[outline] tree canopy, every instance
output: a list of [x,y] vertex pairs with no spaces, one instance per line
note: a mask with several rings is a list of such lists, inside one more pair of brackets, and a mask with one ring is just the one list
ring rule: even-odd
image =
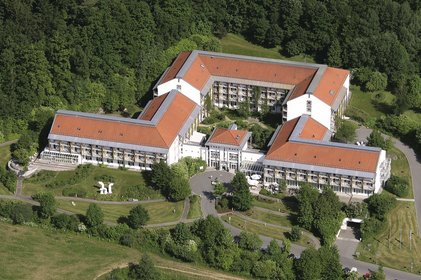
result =
[[102,224],[104,219],[104,215],[102,209],[97,204],[93,203],[91,203],[88,208],[86,214],[86,222],[87,226],[92,227],[96,227]]
[[135,229],[139,228],[144,225],[148,222],[150,218],[147,210],[141,205],[138,205],[131,209],[127,218],[129,226]]
[[232,181],[231,184],[234,194],[233,192],[232,204],[235,209],[241,211],[245,211],[250,209],[252,205],[252,196],[249,190],[249,185],[246,178],[244,174],[240,172],[237,172]]

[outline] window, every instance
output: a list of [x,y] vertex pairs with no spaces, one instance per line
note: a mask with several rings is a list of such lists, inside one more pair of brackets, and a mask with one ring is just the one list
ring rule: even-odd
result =
[[311,100],[307,100],[306,109],[308,113],[311,113],[312,107],[312,101]]
[[237,161],[238,159],[238,154],[233,153],[229,153],[229,160],[232,161]]

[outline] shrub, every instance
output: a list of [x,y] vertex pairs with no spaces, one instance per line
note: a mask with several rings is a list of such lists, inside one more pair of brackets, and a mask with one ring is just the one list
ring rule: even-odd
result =
[[302,233],[301,228],[298,226],[293,226],[290,233],[290,240],[294,242],[295,242],[301,239]]
[[9,171],[2,167],[0,167],[0,183],[2,183],[10,192],[14,193],[16,189],[16,184],[17,178],[15,173],[11,171]]
[[105,174],[102,175],[96,176],[94,177],[95,181],[109,182],[113,183],[115,182],[115,178],[113,176]]
[[86,214],[86,222],[89,227],[95,227],[100,225],[103,223],[104,215],[101,208],[96,204],[92,203],[91,203],[88,208]]
[[207,165],[205,160],[199,159],[195,159],[190,157],[186,157],[181,160],[181,161],[185,162],[186,166],[187,164],[188,176],[191,177],[200,172],[205,170]]
[[228,210],[230,209],[229,205],[230,205],[229,201],[227,197],[222,197],[218,202],[217,206],[217,210]]
[[197,130],[200,133],[207,134],[205,135],[210,135],[212,133],[212,129],[210,127],[200,126],[199,126]]
[[29,180],[29,181],[34,182],[44,182],[48,181],[53,178],[57,173],[53,171],[49,171],[43,170],[33,175]]
[[32,207],[31,205],[27,204],[20,203],[16,203],[13,208],[13,211],[10,218],[12,219],[13,223],[17,224],[21,224],[25,222],[29,222],[33,220],[34,217]]
[[136,206],[130,210],[130,212],[128,216],[128,224],[131,228],[135,229],[139,228],[144,225],[148,222],[150,218],[147,210],[141,205]]
[[76,170],[71,172],[75,174],[73,174],[66,179],[56,180],[47,184],[46,183],[46,187],[51,188],[58,188],[76,184],[80,182],[84,179],[88,177],[91,173],[94,167],[90,164],[86,164],[84,165],[79,165],[76,169]]
[[62,194],[64,196],[79,197],[83,198],[86,197],[87,193],[88,192],[84,189],[76,187],[67,187],[63,189]]
[[261,247],[262,243],[262,241],[257,234],[244,231],[243,230],[240,234],[240,240],[238,244],[239,248],[246,250],[252,251],[256,251],[257,250]]
[[376,218],[380,220],[384,220],[385,219],[388,212],[396,206],[396,199],[392,196],[389,194],[382,192],[384,193],[379,194],[375,194],[368,198],[366,201],[368,205],[368,209],[371,215]]
[[50,193],[46,192],[44,193],[39,193],[33,196],[32,198],[40,203],[40,205],[38,208],[38,214],[40,218],[47,219],[54,215],[56,211],[57,207],[56,201],[54,195]]
[[13,212],[14,205],[18,202],[12,201],[5,200],[7,201],[0,200],[0,216],[10,219]]
[[123,197],[128,198],[135,198],[141,200],[147,199],[152,197],[156,197],[159,196],[159,192],[143,185],[135,185],[124,188],[122,195]]
[[344,120],[337,119],[337,124],[338,128],[336,133],[335,134],[334,139],[339,142],[347,143],[351,143],[355,140],[356,134],[356,126],[353,122]]
[[73,231],[77,231],[78,230],[79,220],[75,215],[59,214],[57,215],[52,217],[51,222],[53,225],[55,227],[59,229],[65,229]]
[[404,197],[408,195],[409,190],[409,186],[406,180],[400,177],[392,175],[387,182],[385,186],[385,189],[390,192],[400,197]]
[[132,232],[130,228],[125,224],[119,224],[115,226],[110,226],[103,224],[101,224],[97,226],[89,229],[90,234],[94,235],[92,236],[97,236],[102,238],[114,241],[120,241],[123,235],[132,234]]
[[373,238],[386,227],[386,222],[375,218],[364,219],[364,223],[361,224],[361,229],[360,227],[361,235],[362,239],[366,240],[370,240]]
[[134,239],[133,234],[127,233],[120,236],[119,243],[124,246],[131,247],[132,247],[134,243]]
[[[194,250],[191,250],[191,246],[188,245],[190,244],[176,244],[174,241],[170,240],[170,241],[166,243],[165,250],[170,255],[182,260],[186,262],[193,262],[198,257],[196,252],[198,251]],[[192,242],[194,242],[193,239]]]

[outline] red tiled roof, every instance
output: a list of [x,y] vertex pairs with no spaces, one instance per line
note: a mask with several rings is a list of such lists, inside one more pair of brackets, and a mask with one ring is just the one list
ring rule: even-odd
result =
[[328,132],[328,129],[324,126],[315,120],[313,118],[309,117],[304,125],[304,126],[299,135],[299,137],[303,139],[316,140],[322,140],[327,132]]
[[297,66],[261,61],[239,59],[235,58],[220,57],[205,55],[198,55],[208,69],[211,74],[215,76],[229,77],[236,78],[285,84],[294,85],[300,82],[310,76],[314,75],[317,69],[310,67]]
[[210,77],[210,74],[207,68],[201,59],[202,58],[198,56],[193,62],[188,70],[184,76],[183,79],[191,85],[200,90],[203,88]]
[[138,145],[164,148],[168,149],[196,106],[195,103],[181,93],[177,93],[173,101],[169,106],[161,118],[156,126],[126,122],[121,117],[121,121],[103,119],[76,115],[56,114],[55,120],[51,129],[51,134],[76,137],[99,140]]
[[208,141],[209,143],[226,144],[224,145],[240,146],[244,140],[248,133],[248,131],[244,130],[233,130],[222,128],[216,128],[212,135],[211,136]]
[[[211,75],[225,77],[267,82],[286,84],[295,86],[289,99],[291,100],[304,94],[317,72],[317,68],[310,66],[294,65],[236,58],[237,57],[223,57],[215,55],[199,53],[184,75],[182,79],[201,91]],[[328,66],[315,90],[314,95],[327,104],[332,105],[335,101],[342,86],[350,71],[329,67]],[[161,81],[161,84],[175,78],[191,52],[183,52],[177,58]]]
[[340,69],[336,68],[328,67],[325,72],[314,93],[314,95],[325,103],[329,105],[333,105],[345,81],[349,74],[349,70]]
[[298,121],[298,118],[289,121],[284,124],[276,137],[276,138],[264,159],[270,160],[304,164],[322,166],[327,167],[361,171],[368,172],[375,172],[377,168],[377,163],[381,152],[358,149],[350,147],[348,148],[314,143],[296,142],[289,142],[288,140]]
[[152,120],[153,117],[167,96],[169,94],[167,93],[153,99],[149,104],[144,110],[139,117],[139,119],[144,120],[148,120],[148,121]]
[[181,52],[174,61],[161,81],[161,84],[173,79],[174,78],[175,78],[177,74],[180,70],[189,56],[190,56],[191,52]]

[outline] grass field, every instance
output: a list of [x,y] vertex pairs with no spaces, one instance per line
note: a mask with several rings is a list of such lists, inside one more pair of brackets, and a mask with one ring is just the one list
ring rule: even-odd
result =
[[[221,217],[225,222],[229,223],[233,226],[243,230],[272,238],[280,240],[286,239],[289,232],[288,230],[284,230],[279,228],[277,228],[270,226],[266,226],[262,224],[249,221],[235,215],[228,214]],[[302,238],[296,243],[303,246],[309,246],[314,245],[310,239],[306,235],[302,235]]]
[[264,208],[274,211],[285,213],[295,213],[297,210],[297,203],[295,202],[293,197],[290,197],[286,196],[281,199],[278,199],[277,201],[266,199],[262,197],[255,197],[253,201],[253,206]]
[[189,212],[187,217],[188,219],[199,218],[202,216],[201,205],[201,200],[199,196],[195,195],[190,198],[190,207]]
[[409,165],[406,156],[398,149],[394,147],[388,151],[388,156],[392,158],[391,167],[391,171],[393,175],[405,178],[408,181],[409,185],[409,192],[406,198],[413,198],[413,191],[412,182]]
[[0,165],[5,167],[6,166],[8,161],[10,160],[11,156],[10,149],[10,145],[8,145],[0,147]]
[[[153,224],[176,221],[180,219],[183,211],[184,201],[174,203],[172,202],[155,202],[142,204],[143,207],[148,210],[150,218],[148,224]],[[104,218],[106,221],[115,222],[122,216],[127,216],[132,208],[136,206],[132,204],[128,205],[127,204],[121,205],[115,205],[99,204],[104,214]],[[76,206],[72,206],[71,201],[57,199],[58,207],[59,208],[73,212],[77,214],[85,214],[88,208],[90,203],[75,201]],[[174,209],[176,210],[174,214]]]
[[[411,263],[413,263],[413,273],[421,273],[421,239],[417,232],[417,227],[415,211],[413,203],[403,202],[398,202],[397,207],[389,213],[388,220],[388,225],[386,230],[377,236],[374,242],[368,243],[364,242],[360,244],[357,250],[360,254],[359,259],[406,271],[411,271]],[[412,248],[410,248],[410,241],[409,236],[411,229],[413,233],[412,238]],[[402,244],[400,247],[400,236],[402,233]]]
[[393,102],[394,96],[389,92],[375,93],[363,92],[359,86],[351,86],[350,90],[352,93],[351,100],[349,105],[349,109],[357,112],[363,118],[366,120],[383,116],[390,110],[390,106]]
[[[8,161],[10,160],[11,156],[10,149],[10,145],[8,145],[0,147],[0,166],[6,167]],[[0,194],[3,195],[10,195],[11,193],[4,187],[2,183],[0,183]]]
[[0,254],[0,279],[19,280],[29,279],[33,280],[62,279],[92,279],[100,272],[105,270],[109,267],[120,263],[138,261],[140,254],[137,250],[121,246],[113,243],[101,241],[93,238],[89,239],[84,235],[79,235],[68,233],[57,232],[24,226],[11,225],[0,221],[0,235],[2,239]]
[[[111,242],[102,241],[94,238],[89,238],[85,235],[52,231],[48,229],[43,229],[26,226],[13,225],[0,221],[0,234],[3,238],[0,253],[0,279],[17,280],[35,280],[64,279],[68,280],[93,279],[117,267],[124,266],[130,263],[138,263],[142,253],[137,250],[121,246]],[[151,254],[155,264],[165,279],[174,280],[195,280],[202,279],[241,280],[241,277],[224,273],[199,265],[183,263]],[[105,275],[98,279],[107,279]]]
[[311,57],[302,55],[287,58],[287,57],[281,55],[278,48],[274,48],[268,49],[251,43],[246,40],[241,36],[229,33],[225,37],[220,40],[222,48],[222,52],[235,54],[269,58],[290,60],[294,61],[307,62],[311,63],[315,61]]
[[[83,189],[87,192],[86,198],[95,198],[103,200],[128,200],[124,197],[126,188],[132,186],[139,185],[143,186],[144,191],[150,199],[162,197],[159,192],[147,187],[144,178],[144,172],[138,172],[93,166],[92,171],[89,176],[78,183],[71,185],[71,187]],[[65,180],[70,177],[73,176],[75,171],[64,171],[60,172],[52,172],[53,176],[42,177],[42,173],[40,173],[38,178],[36,176],[24,181],[24,195],[32,195],[41,191],[50,191],[57,195],[62,195],[63,187],[51,188],[47,188],[46,185],[51,182]],[[99,188],[96,186],[97,182],[94,177],[105,175],[112,176],[115,180],[113,188],[113,195],[99,195]],[[147,197],[143,197],[142,199],[147,199]]]
[[290,220],[290,216],[283,216],[265,212],[257,209],[253,208],[248,211],[245,214],[251,218],[262,221],[268,223],[274,224],[287,227],[291,227],[292,225]]

